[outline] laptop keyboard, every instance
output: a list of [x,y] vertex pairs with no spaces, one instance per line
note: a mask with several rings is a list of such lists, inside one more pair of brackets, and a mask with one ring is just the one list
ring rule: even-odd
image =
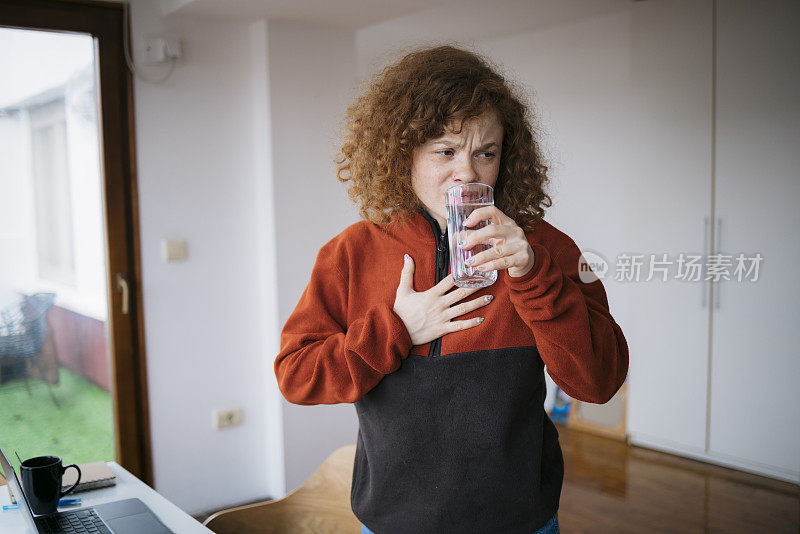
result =
[[71,512],[64,512],[54,516],[36,518],[35,521],[40,533],[50,533],[67,534],[71,533],[112,534],[92,508],[85,510],[78,510]]

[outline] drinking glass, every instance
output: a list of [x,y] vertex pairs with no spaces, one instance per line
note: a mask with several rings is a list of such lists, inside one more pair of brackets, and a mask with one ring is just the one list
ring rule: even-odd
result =
[[489,286],[497,280],[497,270],[482,272],[465,264],[466,260],[479,253],[491,247],[491,245],[479,244],[468,250],[459,247],[458,243],[463,241],[469,234],[486,226],[489,222],[483,221],[468,228],[464,227],[463,223],[475,209],[494,204],[493,187],[480,183],[472,183],[453,186],[446,191],[446,203],[451,272],[455,286],[469,288],[479,288]]

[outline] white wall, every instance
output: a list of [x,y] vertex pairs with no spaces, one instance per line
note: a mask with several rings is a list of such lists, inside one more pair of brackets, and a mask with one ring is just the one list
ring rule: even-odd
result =
[[252,423],[265,425],[268,431],[263,446],[267,468],[266,473],[254,473],[255,476],[266,476],[268,490],[271,497],[283,495],[285,491],[285,469],[282,424],[281,396],[276,384],[272,379],[270,356],[279,350],[279,321],[276,289],[278,285],[275,228],[275,201],[271,121],[268,36],[267,20],[259,20],[250,25],[252,72],[252,102],[255,185],[255,199],[260,216],[256,222],[256,241],[258,253],[258,276],[257,293],[261,304],[258,322],[261,340],[260,357],[266,357],[267,365],[265,417]]
[[[273,216],[267,197],[272,193],[270,162],[265,159],[269,144],[266,51],[266,29],[263,23],[208,21],[183,17],[163,18],[155,2],[143,0],[133,6],[133,37],[139,50],[143,33],[177,32],[184,40],[186,57],[166,82],[158,86],[135,80],[136,132],[144,308],[155,488],[186,511],[197,512],[283,492],[280,410],[270,356],[277,348],[276,296],[263,285],[274,279],[274,265],[269,261],[274,245],[274,234],[263,231]],[[236,406],[244,408],[244,425],[223,431],[212,430],[211,410]],[[186,238],[190,257],[186,262],[167,264],[159,256],[161,238]],[[158,75],[149,67],[148,76]]]
[[305,26],[289,23],[269,22],[269,56],[276,205],[276,229],[278,248],[279,301],[281,324],[289,317],[308,281],[318,249],[347,226],[359,219],[357,210],[347,198],[346,187],[336,179],[334,159],[343,139],[342,130],[346,109],[354,95],[355,65],[354,32]]
[[572,21],[587,19],[612,12],[630,10],[630,0],[497,0],[489,3],[484,0],[464,0],[431,8],[359,29],[356,33],[358,73],[361,77],[401,54],[405,49],[423,44],[455,42],[468,46],[498,37],[516,35],[567,24]]
[[[322,245],[348,225],[358,220],[357,211],[348,199],[345,186],[335,176],[334,158],[340,146],[340,133],[346,108],[351,99],[355,75],[354,32],[269,22],[269,55],[276,215],[275,231],[277,244],[279,317],[282,326],[294,308],[307,284],[318,251]],[[299,406],[283,401],[286,483],[289,491],[307,479],[332,451],[342,445],[356,443],[357,421],[353,406],[348,404],[329,406]],[[274,360],[275,353],[266,356]]]

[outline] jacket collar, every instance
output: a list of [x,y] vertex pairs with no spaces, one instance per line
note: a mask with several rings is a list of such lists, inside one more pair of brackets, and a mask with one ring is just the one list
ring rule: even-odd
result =
[[434,227],[438,230],[438,224],[423,208],[403,220],[395,219],[386,228],[391,232],[396,233],[405,238],[409,238],[416,241],[431,245],[436,245]]

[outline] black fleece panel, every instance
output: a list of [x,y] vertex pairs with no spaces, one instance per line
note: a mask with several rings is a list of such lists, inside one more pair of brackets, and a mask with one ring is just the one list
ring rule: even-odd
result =
[[535,346],[448,354],[431,358],[411,354],[397,371],[387,375],[355,404],[360,424],[350,500],[355,514],[375,534],[478,533],[530,534],[543,526],[557,511],[563,478],[563,460],[556,429],[543,408],[546,391],[543,362]]

